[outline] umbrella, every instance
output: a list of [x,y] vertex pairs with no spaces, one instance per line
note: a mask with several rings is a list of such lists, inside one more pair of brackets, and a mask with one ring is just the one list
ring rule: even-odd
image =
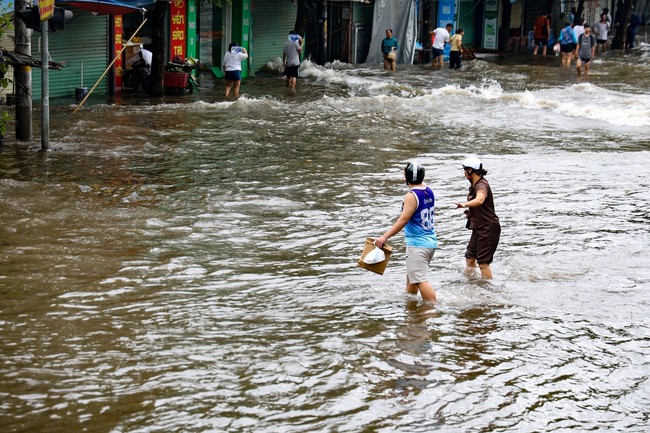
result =
[[121,15],[139,11],[142,11],[144,6],[151,4],[154,4],[155,0],[134,2],[115,0],[57,0],[57,4],[64,6],[69,6],[90,11],[98,15]]

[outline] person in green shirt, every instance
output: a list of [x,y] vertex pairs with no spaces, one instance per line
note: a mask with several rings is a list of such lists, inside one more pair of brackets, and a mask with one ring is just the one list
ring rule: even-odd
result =
[[393,37],[392,29],[386,29],[386,38],[382,39],[381,49],[384,60],[384,69],[387,70],[395,71],[396,60],[397,50],[399,46],[397,39]]

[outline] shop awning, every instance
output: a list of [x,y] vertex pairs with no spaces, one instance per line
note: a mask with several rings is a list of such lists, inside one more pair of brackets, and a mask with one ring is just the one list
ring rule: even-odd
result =
[[155,4],[155,0],[56,0],[56,5],[59,7],[73,7],[90,11],[98,15],[122,15],[134,12],[142,11],[147,6]]

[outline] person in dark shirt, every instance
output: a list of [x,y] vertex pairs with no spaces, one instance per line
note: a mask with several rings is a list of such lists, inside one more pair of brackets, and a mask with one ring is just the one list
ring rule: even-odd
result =
[[465,178],[471,183],[466,202],[456,203],[455,208],[464,208],[468,220],[465,227],[473,231],[465,253],[467,269],[468,273],[472,273],[478,264],[482,277],[486,279],[492,279],[492,272],[490,265],[499,242],[501,230],[499,219],[495,212],[492,192],[489,183],[484,177],[487,173],[480,159],[476,156],[469,156],[463,163],[462,167],[464,171]]
[[545,56],[547,52],[548,39],[550,34],[550,20],[549,20],[546,12],[544,11],[536,20],[533,27],[533,33],[535,41],[535,45],[533,49],[533,55],[537,55],[538,49],[541,44],[542,47],[542,54]]
[[638,14],[634,12],[634,6],[632,6],[632,12],[627,29],[626,35],[625,48],[634,48],[635,39],[638,29],[639,23],[640,25],[641,20]]

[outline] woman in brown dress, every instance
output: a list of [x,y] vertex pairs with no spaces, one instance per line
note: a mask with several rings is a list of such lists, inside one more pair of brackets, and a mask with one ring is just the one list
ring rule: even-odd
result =
[[495,212],[492,192],[489,183],[484,177],[487,173],[480,159],[476,156],[469,156],[463,163],[462,167],[465,177],[471,183],[466,202],[456,203],[456,208],[466,208],[465,213],[467,217],[467,228],[473,231],[465,253],[466,262],[468,271],[472,273],[478,264],[482,277],[486,279],[492,279],[492,273],[490,265],[499,242],[501,230],[499,220]]

